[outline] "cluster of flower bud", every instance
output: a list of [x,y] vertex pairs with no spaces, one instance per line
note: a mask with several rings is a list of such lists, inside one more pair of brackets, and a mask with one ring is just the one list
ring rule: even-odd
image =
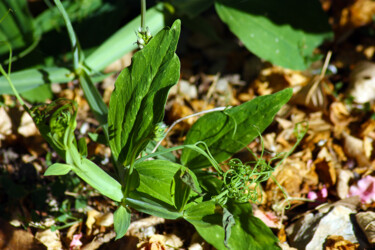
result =
[[152,36],[147,26],[146,29],[147,30],[142,30],[142,29],[140,26],[137,32],[136,31],[137,39],[137,44],[139,49],[143,49],[145,45],[147,45],[150,40],[151,40]]

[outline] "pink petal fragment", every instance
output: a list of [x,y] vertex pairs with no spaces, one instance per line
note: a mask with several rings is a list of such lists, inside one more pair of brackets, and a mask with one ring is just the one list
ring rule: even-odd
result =
[[354,196],[358,196],[361,198],[361,202],[367,204],[371,203],[375,201],[375,178],[369,175],[359,180],[356,186],[354,185],[350,187],[349,193],[348,195],[349,197]]

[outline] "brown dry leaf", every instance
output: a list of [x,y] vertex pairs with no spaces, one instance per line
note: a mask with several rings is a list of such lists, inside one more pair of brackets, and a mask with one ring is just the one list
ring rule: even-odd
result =
[[276,66],[271,66],[273,67],[266,68],[261,71],[258,78],[253,82],[254,87],[259,95],[267,95],[273,93],[291,86],[297,86],[307,81],[307,79],[301,72],[283,68]]
[[361,140],[352,136],[345,132],[342,133],[344,140],[344,149],[348,156],[356,159],[357,162],[359,166],[370,166],[371,164],[369,160],[366,156],[366,154],[364,148],[364,142]]
[[95,217],[96,221],[95,224],[99,226],[107,227],[111,227],[113,225],[114,221],[113,213],[109,212],[107,213],[102,213],[98,215]]
[[[80,249],[82,250],[93,250],[97,249],[102,245],[109,242],[116,237],[116,233],[113,231],[110,232],[105,234],[99,234],[95,236],[93,240],[89,243],[85,245]],[[113,249],[134,249],[134,247],[129,248],[127,247],[116,247]],[[118,240],[116,243],[119,242]]]
[[357,222],[362,230],[365,234],[370,244],[375,244],[375,213],[371,211],[366,211],[368,212],[362,212],[358,213],[355,215]]
[[336,188],[337,194],[340,199],[345,199],[347,196],[348,198],[349,188],[349,182],[354,176],[353,172],[349,170],[345,170],[341,169],[338,172],[338,176]]
[[327,104],[327,97],[325,93],[324,89],[322,85],[323,81],[319,75],[317,75],[312,78],[306,85],[302,87],[300,91],[293,96],[291,100],[292,103],[305,106],[313,110],[325,110],[325,108]]
[[323,147],[319,153],[318,152],[317,158],[314,162],[315,168],[320,180],[329,187],[335,185],[336,181],[336,171],[333,162],[333,158],[329,151],[328,151],[327,147]]
[[363,61],[358,63],[352,71],[350,75],[350,83],[347,92],[347,94],[353,97],[355,102],[359,103],[363,103],[375,100],[375,63],[367,61]]
[[334,130],[333,130],[336,136],[340,134],[349,124],[350,123],[355,120],[351,115],[347,108],[346,107],[342,102],[333,102],[330,106],[330,111],[329,113],[331,122],[334,124]]
[[[177,120],[183,117],[185,117],[194,113],[192,109],[185,105],[182,100],[176,99],[172,104],[171,108],[167,112],[167,116],[170,123],[172,123]],[[188,130],[196,120],[197,118],[198,117],[193,117],[188,119],[187,119],[179,123],[175,126],[175,130]]]
[[0,107],[0,118],[1,122],[0,123],[0,147],[1,145],[1,141],[5,139],[6,137],[12,133],[12,124],[11,120],[4,107]]
[[343,26],[347,26],[356,28],[359,27],[369,24],[373,21],[373,16],[375,13],[375,2],[374,2],[370,0],[356,0],[353,4],[349,6],[349,7],[342,10],[342,16],[340,20],[340,24]]
[[49,250],[61,250],[62,248],[62,244],[60,240],[60,234],[58,230],[57,230],[53,232],[49,229],[46,230],[37,232],[35,236],[35,238],[45,245]]
[[[361,125],[360,131],[361,131],[360,135],[361,137],[370,136],[371,133],[375,131],[375,120],[371,119],[367,120],[366,122]],[[372,139],[375,139],[373,136]]]
[[18,133],[26,137],[37,135],[39,135],[39,131],[36,126],[31,117],[27,112],[24,112],[22,115],[20,124],[18,129]]
[[67,237],[68,239],[72,239],[73,237],[73,236],[77,230],[81,226],[81,222],[76,222],[78,223],[73,224],[69,229],[67,233]]
[[94,223],[95,225],[96,219],[97,217],[101,215],[99,211],[93,209],[87,212],[86,228],[87,226],[87,235],[91,235],[92,234],[92,230]]
[[359,243],[353,243],[347,240],[345,240],[343,236],[331,235],[327,237],[325,243],[325,250],[355,250],[359,248]]
[[336,144],[332,143],[332,148],[336,154],[337,158],[337,160],[343,162],[347,161],[347,158],[341,145]]
[[[295,158],[289,157],[274,171],[273,175],[278,183],[283,187],[290,196],[297,197],[301,196],[301,192],[302,184],[306,176],[310,176],[311,169],[308,168],[306,163],[297,157]],[[270,202],[274,202],[274,200],[280,200],[284,197],[282,193],[271,177],[267,182],[266,192],[268,198],[273,200],[267,200]]]
[[21,229],[17,229],[12,226],[6,221],[0,219],[0,249],[5,250],[36,250],[47,249],[43,245],[36,241],[33,235],[29,232]]
[[147,228],[156,226],[156,225],[165,223],[165,219],[163,218],[158,217],[154,216],[152,216],[132,222],[129,227],[127,232],[126,235],[132,236],[136,236],[141,239],[146,237],[145,232],[144,232]]
[[156,234],[152,236],[145,242],[141,242],[137,245],[138,249],[143,250],[171,250],[176,249],[182,247],[183,243],[180,238],[173,234],[166,235],[162,235]]

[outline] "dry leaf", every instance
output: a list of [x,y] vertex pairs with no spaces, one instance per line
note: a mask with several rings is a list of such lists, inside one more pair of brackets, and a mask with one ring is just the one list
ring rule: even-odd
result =
[[173,234],[166,235],[162,235],[156,234],[152,236],[146,241],[142,242],[141,242],[136,246],[141,250],[171,250],[176,249],[182,247],[183,243],[180,238]]
[[336,181],[336,171],[332,160],[333,160],[332,156],[328,151],[327,147],[323,147],[319,153],[318,154],[317,158],[314,162],[315,168],[320,180],[329,187],[335,185]]
[[333,102],[330,106],[330,114],[329,112],[331,122],[335,125],[334,131],[335,135],[339,135],[354,119],[346,107],[342,102]]
[[363,103],[375,100],[375,63],[367,61],[362,62],[358,63],[350,75],[350,84],[348,88],[348,95],[352,96],[354,101],[358,103]]
[[87,214],[86,227],[87,225],[87,235],[91,235],[92,233],[92,228],[96,221],[96,217],[100,215],[100,212],[96,210],[93,209],[87,212]]
[[375,242],[375,213],[371,211],[366,211],[368,212],[361,212],[356,214],[355,216],[358,224],[362,230],[365,234],[369,242],[369,243],[374,244]]
[[60,240],[60,234],[58,230],[52,232],[50,229],[48,229],[46,230],[37,232],[35,236],[35,238],[45,245],[49,250],[61,250],[62,248],[62,244]]
[[353,243],[347,240],[345,240],[343,236],[334,235],[330,235],[326,238],[325,245],[325,250],[354,250],[358,249],[359,245],[359,243]]
[[344,140],[344,149],[348,156],[356,159],[357,162],[359,166],[370,166],[370,162],[366,155],[364,148],[364,142],[361,140],[352,136],[345,132],[342,133]]
[[337,194],[340,199],[345,199],[347,196],[348,198],[349,190],[349,182],[354,176],[352,171],[348,170],[340,169],[338,172],[338,178],[336,188]]
[[11,120],[4,107],[0,107],[0,121],[1,119],[0,126],[0,147],[1,145],[1,141],[5,139],[6,137],[12,133],[12,124]]
[[44,246],[34,239],[34,236],[29,232],[21,229],[17,229],[12,226],[6,221],[0,219],[0,249],[5,250],[36,250],[47,249]]
[[39,131],[33,121],[30,115],[26,112],[25,111],[22,115],[20,124],[17,132],[25,137],[27,137],[40,134],[39,133]]

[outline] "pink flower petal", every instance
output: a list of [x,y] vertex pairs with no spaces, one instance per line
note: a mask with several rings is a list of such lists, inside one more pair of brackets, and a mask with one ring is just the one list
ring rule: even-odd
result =
[[78,248],[84,244],[80,241],[80,240],[82,236],[82,233],[77,234],[73,235],[73,238],[70,244],[70,250],[76,249],[80,249]]
[[374,201],[375,201],[375,178],[371,176],[367,176],[358,181],[358,182],[356,186],[354,185],[350,187],[349,192],[349,197],[354,196],[358,196],[361,198],[361,202],[364,203],[368,204]]

